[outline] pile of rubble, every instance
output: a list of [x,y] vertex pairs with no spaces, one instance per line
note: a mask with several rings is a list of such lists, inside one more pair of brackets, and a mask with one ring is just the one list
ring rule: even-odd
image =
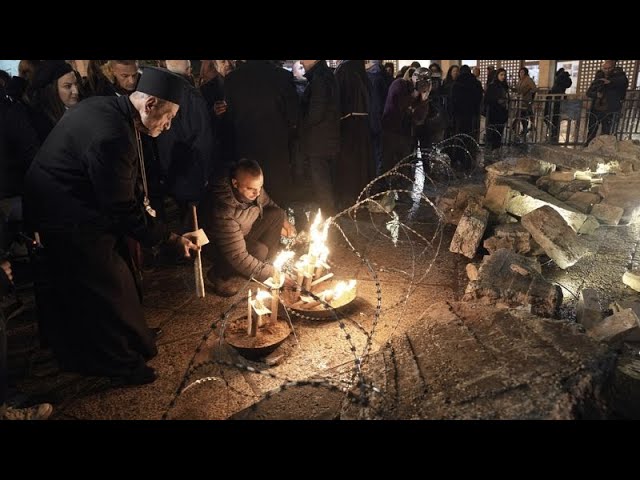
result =
[[[523,307],[540,316],[557,318],[562,300],[562,289],[542,278],[539,258],[546,256],[562,269],[569,268],[591,253],[583,236],[594,234],[599,227],[635,223],[640,216],[640,145],[630,141],[618,141],[612,136],[599,136],[585,149],[572,149],[544,146],[533,146],[528,157],[506,160],[488,166],[484,185],[473,185],[448,189],[436,202],[446,221],[457,226],[449,250],[473,260],[482,246],[487,253],[479,265],[471,263],[467,267],[468,283],[464,298],[498,306]],[[613,316],[627,315],[623,321],[616,317],[615,321],[626,333],[610,330],[611,317],[604,321],[601,308],[599,321],[583,325],[599,340],[640,335],[640,322],[633,312],[616,312]],[[640,292],[640,270],[625,273],[624,283]]]

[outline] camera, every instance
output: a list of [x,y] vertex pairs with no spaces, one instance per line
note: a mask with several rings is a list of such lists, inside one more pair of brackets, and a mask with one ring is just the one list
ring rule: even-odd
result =
[[427,86],[431,84],[433,87],[431,79],[421,79],[423,80],[418,80],[415,85],[415,89],[419,91],[421,91],[425,90]]

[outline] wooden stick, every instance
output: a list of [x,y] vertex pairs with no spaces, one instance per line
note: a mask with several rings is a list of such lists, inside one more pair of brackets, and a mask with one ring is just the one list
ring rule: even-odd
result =
[[[203,274],[201,256],[201,251],[196,251],[194,266],[195,280],[196,295],[200,298],[205,297],[205,292]],[[192,214],[194,226],[194,231],[198,231],[198,221],[197,217],[196,204],[191,205],[192,210]]]
[[279,289],[275,288],[271,290],[272,297],[271,310],[271,321],[273,322],[277,320],[277,316],[279,307]]
[[312,287],[317,285],[329,279],[334,276],[334,273],[329,273],[324,276],[312,282],[311,285]]
[[247,324],[247,332],[248,336],[256,336],[257,326],[257,322],[258,321],[254,322],[252,312],[252,306],[251,301],[252,297],[251,289],[248,290],[248,301]]

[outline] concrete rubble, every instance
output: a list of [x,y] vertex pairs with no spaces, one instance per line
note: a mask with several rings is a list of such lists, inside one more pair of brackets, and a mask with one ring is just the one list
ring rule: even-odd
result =
[[590,329],[600,324],[603,318],[603,314],[598,292],[597,290],[590,288],[584,288],[580,293],[578,302],[576,308],[576,318],[579,323],[583,325],[586,329]]
[[458,224],[450,245],[449,250],[454,253],[459,253],[469,258],[474,257],[486,230],[489,212],[474,201],[470,201],[463,215]]
[[581,258],[588,253],[588,249],[569,226],[558,212],[549,206],[545,205],[523,216],[521,220],[522,225],[532,236],[550,258],[553,259],[560,268],[565,269],[573,265]]
[[547,317],[557,317],[559,307],[562,301],[562,291],[559,287],[548,282],[540,275],[540,266],[537,260],[519,255],[505,249],[499,249],[494,254],[484,256],[479,268],[476,281],[470,278],[463,299],[467,301],[478,300],[484,303],[509,307],[527,306],[534,314]]
[[609,344],[615,347],[619,347],[624,341],[633,342],[640,342],[640,321],[633,309],[627,308],[613,314],[605,318],[601,323],[588,330],[588,334],[595,339]]

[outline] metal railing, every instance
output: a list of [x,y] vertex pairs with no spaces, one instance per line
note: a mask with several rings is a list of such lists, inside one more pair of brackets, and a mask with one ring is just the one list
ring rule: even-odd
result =
[[620,139],[640,139],[640,91],[629,91],[620,111],[612,114],[598,113],[591,110],[592,100],[586,96],[539,93],[532,102],[524,102],[519,96],[512,96],[509,105],[509,117],[503,134],[502,143],[508,145],[520,143],[544,143],[564,145],[585,145],[588,139],[600,133],[608,133]]

